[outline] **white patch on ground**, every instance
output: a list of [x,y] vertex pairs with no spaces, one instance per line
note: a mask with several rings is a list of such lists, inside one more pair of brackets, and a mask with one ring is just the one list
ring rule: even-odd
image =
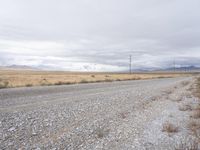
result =
[[[162,99],[161,101],[154,103],[153,108],[154,109],[160,109],[160,114],[153,121],[149,121],[144,128],[144,130],[140,137],[138,141],[139,145],[135,148],[138,149],[146,149],[161,150],[168,149],[174,150],[175,148],[179,148],[184,145],[184,148],[189,147],[190,147],[191,143],[195,142],[196,140],[195,138],[191,133],[188,128],[188,123],[190,119],[190,113],[187,111],[180,111],[179,108],[180,105],[185,105],[189,104],[193,106],[194,104],[194,106],[198,103],[198,99],[191,96],[187,97],[188,96],[183,96],[181,101],[179,101],[180,95],[184,95],[188,92],[183,91],[187,89],[184,88],[184,89],[176,91],[169,96],[166,97],[169,99]],[[163,127],[163,124],[167,122],[171,123],[176,127],[178,127],[178,132],[173,133],[169,133],[162,131]],[[175,100],[177,99],[178,101]]]

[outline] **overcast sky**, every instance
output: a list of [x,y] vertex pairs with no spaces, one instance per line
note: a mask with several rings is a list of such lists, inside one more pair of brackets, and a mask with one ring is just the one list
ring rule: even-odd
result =
[[133,68],[149,68],[172,67],[175,58],[177,65],[200,65],[200,0],[0,0],[0,65],[25,65],[50,69],[90,71],[114,71],[127,70],[129,61],[128,58],[131,53],[133,57]]

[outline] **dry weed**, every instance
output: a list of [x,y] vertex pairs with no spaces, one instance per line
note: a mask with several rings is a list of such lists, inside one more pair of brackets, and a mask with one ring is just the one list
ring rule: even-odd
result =
[[95,133],[98,139],[99,137],[100,139],[108,135],[110,130],[108,129],[102,128],[104,127],[100,127],[96,129]]
[[183,85],[181,86],[186,86],[191,82],[187,81],[183,81],[181,84]]
[[193,131],[195,131],[200,129],[200,123],[199,123],[196,121],[191,121],[188,126],[189,129]]
[[32,87],[33,85],[34,84],[29,84],[31,83],[24,85],[27,87]]
[[193,108],[189,105],[182,105],[184,106],[180,106],[179,109],[181,111],[191,111],[192,109]]
[[124,119],[128,117],[129,112],[123,112],[119,113],[120,118]]
[[195,119],[199,119],[200,117],[200,109],[195,109],[192,115],[190,116]]
[[95,78],[95,75],[91,75],[92,78]]
[[163,128],[162,131],[165,132],[170,133],[174,133],[178,132],[178,127],[177,127],[171,123],[167,122],[163,124]]
[[0,79],[0,89],[3,88],[8,88],[9,82],[8,81],[4,81]]

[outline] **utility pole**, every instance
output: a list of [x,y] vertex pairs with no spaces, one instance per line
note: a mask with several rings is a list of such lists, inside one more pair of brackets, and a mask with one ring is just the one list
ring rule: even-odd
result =
[[174,68],[174,73],[176,70],[176,65],[175,58],[173,62]]
[[132,55],[130,55],[130,59],[129,70],[130,74],[132,74]]

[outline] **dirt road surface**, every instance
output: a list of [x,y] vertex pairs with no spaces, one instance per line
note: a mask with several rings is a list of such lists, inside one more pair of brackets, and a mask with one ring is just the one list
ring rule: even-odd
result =
[[[146,149],[159,150],[181,148],[185,144],[193,144],[195,138],[187,127],[187,123],[190,118],[190,113],[186,111],[180,111],[180,108],[188,103],[196,103],[197,98],[193,97],[189,89],[195,80],[191,77],[181,77],[179,78],[173,78],[133,81],[125,81],[106,83],[99,83],[42,87],[19,88],[9,89],[4,89],[0,90],[0,149],[35,149],[39,150],[46,149],[104,149],[111,150],[132,149],[141,150]],[[171,132],[166,132],[162,127],[167,123],[176,126],[177,131]]]

